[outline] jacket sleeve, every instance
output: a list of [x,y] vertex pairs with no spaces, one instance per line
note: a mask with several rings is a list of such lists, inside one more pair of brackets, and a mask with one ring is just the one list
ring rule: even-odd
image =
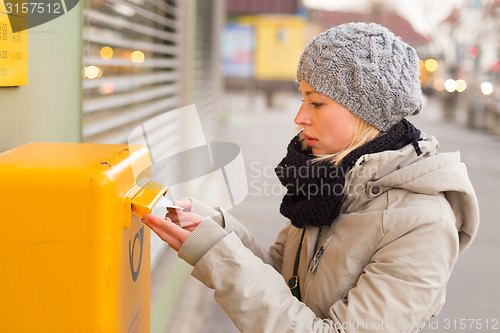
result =
[[244,225],[222,208],[213,208],[193,198],[189,198],[192,203],[192,211],[197,214],[205,217],[209,217],[224,229],[228,233],[234,232],[240,239],[247,248],[251,250],[253,254],[260,258],[264,262],[271,265],[281,273],[284,249],[288,232],[292,225],[288,223],[287,227],[282,230],[276,239],[274,243],[267,252],[259,243],[253,235]]
[[[192,275],[210,288],[215,290],[214,296],[216,300],[228,314],[240,331],[245,333],[256,332],[272,333],[281,332],[311,332],[310,328],[314,327],[314,332],[335,332],[335,330],[323,320],[315,316],[314,312],[292,295],[286,283],[280,273],[269,265],[266,264],[246,247],[235,233],[231,232],[230,234],[226,234],[197,261],[193,270]],[[185,259],[184,252],[192,253],[184,247],[189,247],[190,236],[179,252],[179,256]],[[205,228],[211,224],[213,228],[217,227],[222,230],[218,225],[208,220],[197,226]]]

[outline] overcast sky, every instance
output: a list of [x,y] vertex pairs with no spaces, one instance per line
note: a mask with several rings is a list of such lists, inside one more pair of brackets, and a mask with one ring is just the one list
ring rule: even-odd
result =
[[[394,10],[411,23],[415,30],[425,35],[429,35],[436,28],[437,24],[449,15],[453,8],[463,3],[466,0],[378,0]],[[306,7],[318,8],[330,10],[349,11],[360,11],[368,9],[373,0],[303,0]]]

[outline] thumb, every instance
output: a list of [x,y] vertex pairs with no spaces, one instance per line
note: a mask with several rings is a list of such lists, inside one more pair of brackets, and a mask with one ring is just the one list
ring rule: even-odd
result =
[[147,214],[140,220],[145,224],[154,232],[164,241],[170,245],[174,250],[178,251],[184,242],[187,238],[189,236],[190,232],[173,223],[169,218],[162,219],[151,214]]

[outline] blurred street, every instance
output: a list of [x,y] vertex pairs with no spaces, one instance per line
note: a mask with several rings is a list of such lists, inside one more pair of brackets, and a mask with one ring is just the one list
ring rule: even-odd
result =
[[[436,327],[447,332],[481,331],[474,328],[464,330],[459,327],[460,319],[467,319],[467,325],[480,323],[485,327],[487,319],[490,324],[500,321],[500,290],[496,285],[500,277],[500,268],[497,264],[500,250],[497,239],[500,232],[500,226],[495,208],[498,204],[500,183],[500,139],[492,135],[470,130],[442,119],[440,101],[431,99],[426,101],[423,114],[409,119],[422,131],[433,134],[439,139],[441,152],[460,150],[463,161],[467,164],[471,180],[476,189],[481,211],[481,226],[475,242],[460,258],[449,283],[447,302],[439,316],[431,321],[434,326],[429,331],[436,331]],[[262,95],[254,97],[240,93],[229,93],[224,97],[225,123],[220,140],[237,143],[242,149],[246,165],[249,185],[249,194],[243,203],[231,210],[232,214],[248,227],[266,248],[272,243],[285,220],[278,212],[283,192],[272,170],[283,156],[288,142],[295,133],[293,119],[300,105],[300,94],[276,94],[273,108],[267,108]],[[185,294],[183,302],[174,316],[177,320],[167,332],[233,333],[238,331],[225,313],[213,299],[212,292],[192,278],[188,285],[189,295]]]

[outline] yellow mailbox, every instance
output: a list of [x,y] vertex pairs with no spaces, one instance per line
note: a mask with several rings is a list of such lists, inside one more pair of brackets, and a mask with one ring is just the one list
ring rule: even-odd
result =
[[[150,231],[131,210],[140,215],[149,213],[153,205],[167,191],[166,187],[151,182],[148,172],[151,163],[148,150],[141,146],[63,143],[32,143],[0,153],[0,202],[2,209],[0,240],[0,296],[0,333],[113,332],[126,333],[149,332],[150,316]],[[143,170],[141,179],[136,179],[138,170]]]

